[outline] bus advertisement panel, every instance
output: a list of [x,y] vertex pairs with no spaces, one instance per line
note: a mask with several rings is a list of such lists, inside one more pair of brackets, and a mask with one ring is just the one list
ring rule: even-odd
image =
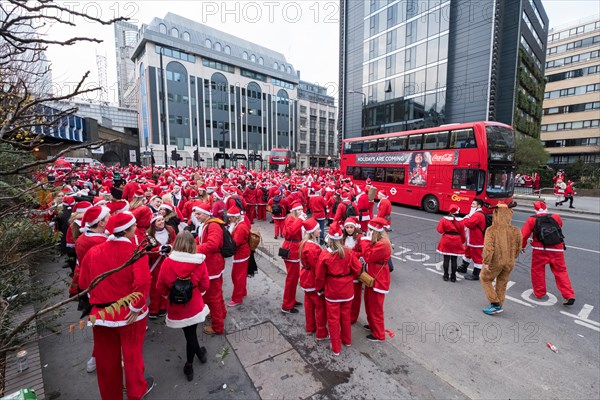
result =
[[381,135],[343,140],[341,166],[342,173],[358,182],[369,181],[379,189],[386,189],[393,203],[421,207],[430,212],[447,211],[452,203],[459,204],[462,213],[468,213],[472,200],[476,197],[491,205],[512,200],[514,185],[514,133],[509,125],[490,122],[478,122]]

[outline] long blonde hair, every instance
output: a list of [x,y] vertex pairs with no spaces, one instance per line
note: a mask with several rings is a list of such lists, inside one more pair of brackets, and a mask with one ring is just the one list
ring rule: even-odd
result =
[[341,240],[337,240],[330,238],[329,239],[328,247],[335,252],[337,252],[339,258],[344,258],[345,256],[345,249],[343,244]]
[[130,210],[132,210],[144,205],[145,199],[145,197],[134,197],[130,204]]
[[314,231],[310,233],[306,233],[300,245],[299,249],[299,253],[301,256],[302,252],[302,251],[306,242],[311,240],[316,242],[317,240],[317,238]]
[[387,238],[387,233],[384,231],[378,231],[372,230],[371,240],[371,244],[374,244],[383,238]]

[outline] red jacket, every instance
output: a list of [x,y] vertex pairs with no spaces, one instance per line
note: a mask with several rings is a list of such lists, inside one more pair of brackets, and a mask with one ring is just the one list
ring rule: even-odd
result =
[[248,241],[250,233],[250,229],[247,223],[243,220],[238,223],[234,227],[232,232],[232,237],[236,245],[236,253],[234,254],[233,263],[247,261],[250,256],[250,250]]
[[[159,243],[156,247],[152,249],[153,253],[149,254],[149,265],[151,273],[155,268],[161,265],[165,258],[166,257],[157,253],[162,245]],[[165,225],[165,229],[167,229],[168,235],[168,239],[166,244],[173,244],[176,238],[176,234],[174,230],[171,226]]]
[[[565,247],[564,243],[560,243],[555,245],[551,245],[545,246],[536,238],[534,231],[536,220],[536,216],[530,216],[526,221],[522,229],[522,248],[526,249],[529,237],[533,235],[531,244],[533,249],[537,250],[557,252],[564,252]],[[554,219],[562,229],[562,220],[558,214],[543,214],[537,216],[549,215]]]
[[136,191],[140,189],[139,183],[131,181],[133,182],[129,182],[124,186],[123,190],[122,199],[126,199],[130,203],[133,199],[134,194],[135,196]]
[[214,218],[207,221],[201,226],[201,230],[196,240],[198,244],[197,248],[197,252],[205,255],[206,257],[205,261],[207,266],[210,279],[217,279],[222,275],[224,268],[225,262],[220,252],[220,250],[223,245],[222,221]]
[[289,258],[285,261],[295,262],[299,262],[300,260],[299,248],[302,237],[302,231],[303,221],[301,218],[297,218],[292,215],[288,215],[284,222],[284,240],[282,248],[286,249],[290,249]]
[[354,300],[354,286],[353,284],[354,278],[360,274],[362,267],[360,263],[356,257],[352,255],[352,250],[344,247],[344,258],[340,258],[337,252],[333,252],[330,248],[323,252],[317,264],[316,271],[316,287],[317,291],[324,290],[324,295],[326,300],[332,302],[342,302]]
[[391,244],[388,239],[382,239],[373,244],[368,237],[363,237],[361,240],[361,249],[363,258],[367,264],[366,271],[375,278],[374,291],[385,294],[389,293],[390,283],[390,273],[388,263],[391,256]]
[[[93,307],[90,315],[96,317],[96,325],[108,327],[118,327],[126,325],[127,316],[130,310],[139,312],[137,322],[146,317],[148,311],[146,303],[151,284],[151,276],[148,266],[148,256],[143,256],[131,265],[118,272],[107,277],[97,286],[89,292],[91,305],[103,305],[113,303],[137,291],[141,296],[128,307],[122,307],[119,312],[115,311],[112,315],[105,312],[103,321],[99,314],[105,307]],[[93,247],[89,250],[81,263],[80,287],[83,291],[88,288],[92,280],[99,275],[122,265],[129,260],[136,247],[129,239],[123,237],[110,240]]]
[[363,192],[359,194],[356,200],[357,211],[358,213],[359,221],[369,221],[371,218],[371,214],[372,206],[373,202],[370,202],[367,194]]
[[440,253],[446,255],[462,255],[465,253],[463,244],[464,244],[466,240],[462,221],[456,220],[449,216],[445,216],[438,222],[437,230],[442,236],[438,243],[437,250]]
[[318,220],[326,218],[326,208],[327,204],[323,196],[319,195],[310,195],[308,202],[308,207],[311,211],[314,218]]
[[388,221],[390,221],[392,209],[392,206],[390,201],[388,198],[384,198],[379,201],[377,217],[380,217]]
[[357,204],[352,203],[348,200],[344,200],[338,205],[336,213],[333,219],[335,223],[336,222],[340,224],[343,224],[346,218],[345,218],[347,206],[346,208],[346,205],[351,203],[358,212]]
[[315,241],[306,241],[302,249],[301,262],[302,267],[300,271],[300,285],[305,292],[316,291],[315,280],[316,265],[323,250],[321,248]]
[[486,219],[484,211],[476,211],[473,215],[465,217],[462,222],[464,227],[469,229],[469,233],[467,241],[467,245],[471,247],[483,248],[484,244],[484,233],[486,226]]
[[174,251],[163,262],[157,283],[157,289],[162,296],[168,297],[172,286],[178,277],[183,278],[190,277],[192,283],[197,290],[194,290],[191,300],[186,304],[172,304],[168,302],[167,307],[166,326],[174,328],[181,328],[203,322],[208,310],[204,303],[202,295],[208,289],[210,282],[206,265],[204,262],[205,258],[204,254],[193,254]]
[[[79,237],[75,243],[75,249],[77,256],[77,260],[83,260],[88,251],[93,247],[99,244],[106,242],[107,236],[103,234],[89,231],[79,236]],[[69,289],[69,295],[73,296],[78,293],[79,285],[79,276],[81,272],[81,266],[80,261],[76,265],[73,276],[71,286]]]
[[[243,193],[243,198],[249,206],[250,205],[254,205],[258,204],[259,197],[257,196],[262,196],[262,191],[259,189],[255,187],[255,188],[246,187]],[[256,192],[261,192],[259,193]]]
[[212,208],[212,216],[215,218],[223,219],[226,208],[225,204],[223,200],[218,200],[213,203]]
[[[272,216],[273,219],[280,220],[285,219],[288,211],[287,204],[287,202],[282,198],[279,203],[279,204],[281,208],[281,214],[278,216]],[[275,202],[273,198],[270,198],[267,205],[272,207]]]
[[336,196],[332,195],[330,195],[327,199],[327,216],[328,218],[333,220],[335,216],[336,212],[334,212],[334,208],[335,203],[336,199]]

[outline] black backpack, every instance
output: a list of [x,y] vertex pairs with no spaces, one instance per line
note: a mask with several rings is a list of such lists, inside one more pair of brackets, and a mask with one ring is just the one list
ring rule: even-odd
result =
[[220,250],[221,255],[225,258],[232,257],[236,253],[237,247],[235,242],[231,234],[226,226],[217,222],[213,222],[219,224],[222,230],[223,234],[223,244]]
[[267,202],[268,198],[268,192],[266,188],[262,187],[261,186],[262,196],[262,200],[263,202]]
[[346,206],[345,219],[351,217],[357,216],[358,214],[356,209],[352,203],[348,203],[350,204],[345,204]]
[[564,242],[564,236],[561,228],[556,220],[549,215],[544,215],[540,216],[535,216],[536,220],[534,228],[534,236],[545,246],[556,245]]
[[274,202],[271,208],[271,212],[273,216],[277,217],[281,216],[283,211],[281,206],[280,203],[281,197],[279,196],[277,196],[273,198]]
[[244,208],[242,199],[237,195],[235,195],[234,197],[233,195],[234,202],[235,200],[236,205],[241,211],[245,211],[245,208]]
[[187,304],[191,300],[193,293],[194,287],[192,283],[191,278],[183,278],[177,277],[170,290],[169,297],[171,304]]
[[493,214],[489,214],[480,210],[476,212],[480,212],[484,214],[486,224],[484,230],[483,228],[482,233],[485,237],[485,233],[490,226],[492,225],[493,221]]

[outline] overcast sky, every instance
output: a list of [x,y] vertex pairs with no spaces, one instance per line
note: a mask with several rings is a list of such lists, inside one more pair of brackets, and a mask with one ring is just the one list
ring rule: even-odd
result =
[[[149,23],[153,17],[164,17],[167,12],[173,12],[282,53],[296,70],[300,70],[302,79],[330,87],[330,94],[337,96],[339,32],[339,0],[221,1],[104,1],[95,2],[79,1],[65,2],[71,7],[95,16],[101,16],[106,19],[116,16],[126,16],[135,24]],[[66,87],[77,81],[87,70],[91,70],[90,81],[98,83],[96,53],[106,55],[109,87],[116,88],[116,70],[113,27],[89,23],[82,21],[75,30],[56,26],[49,29],[48,34],[55,37],[88,36],[105,40],[102,44],[82,44],[66,47],[51,47],[47,55],[52,63],[53,79],[58,86]],[[550,21],[550,27],[558,26],[600,13],[600,2],[596,0],[542,0]],[[109,90],[109,101],[116,102],[116,90]]]

